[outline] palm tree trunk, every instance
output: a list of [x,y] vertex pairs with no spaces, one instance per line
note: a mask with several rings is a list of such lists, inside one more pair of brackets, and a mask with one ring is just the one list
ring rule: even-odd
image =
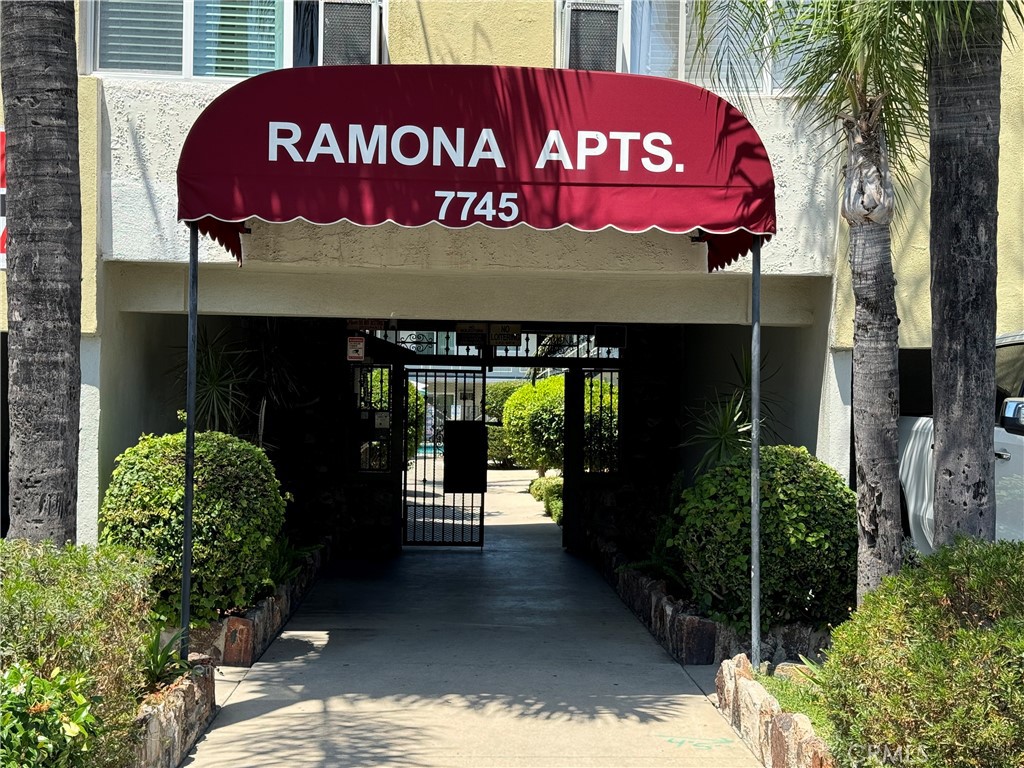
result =
[[994,450],[996,266],[1001,57],[1001,10],[998,3],[975,3],[971,10],[972,27],[966,32],[954,23],[943,41],[930,41],[929,94],[931,193],[932,382],[934,407],[934,504],[936,545],[947,544],[960,534],[990,540],[995,538]]
[[894,203],[891,180],[882,145],[882,129],[876,122],[881,104],[868,105],[859,118],[844,120],[849,145],[842,213],[850,226],[850,260],[855,301],[855,321],[853,343],[853,415],[858,503],[858,602],[879,585],[883,577],[897,572],[902,565],[902,539],[897,462],[899,399],[898,366],[898,321],[895,300],[895,282],[891,258],[890,226]]
[[0,63],[7,135],[8,214],[8,285],[10,460],[9,496],[11,524],[8,536],[62,542],[75,539],[80,385],[81,223],[74,3],[51,0],[1,4]]

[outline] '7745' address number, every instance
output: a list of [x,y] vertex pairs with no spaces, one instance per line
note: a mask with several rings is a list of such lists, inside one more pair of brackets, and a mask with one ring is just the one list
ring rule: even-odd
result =
[[504,222],[513,222],[519,217],[518,194],[514,192],[497,193],[490,191],[485,192],[438,190],[433,195],[442,200],[437,220],[443,221],[453,219],[468,221],[471,217],[488,221],[493,221],[495,217]]

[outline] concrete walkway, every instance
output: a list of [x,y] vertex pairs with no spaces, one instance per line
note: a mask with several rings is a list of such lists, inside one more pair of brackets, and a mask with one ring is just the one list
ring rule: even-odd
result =
[[700,667],[691,678],[659,646],[591,567],[560,550],[560,531],[525,491],[529,473],[491,472],[484,550],[413,549],[392,563],[321,581],[261,660],[251,670],[218,670],[217,694],[222,710],[185,765],[197,768],[258,766],[315,767],[356,766],[449,766],[545,768],[549,766],[713,766],[747,768],[759,765],[694,681],[707,685],[713,671]]

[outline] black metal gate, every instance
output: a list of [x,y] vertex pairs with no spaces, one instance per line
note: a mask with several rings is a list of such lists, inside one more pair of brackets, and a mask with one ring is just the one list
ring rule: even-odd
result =
[[407,369],[407,396],[406,464],[404,484],[403,544],[408,545],[460,546],[483,546],[484,495],[486,490],[487,438],[484,408],[486,376],[484,369],[413,369]]

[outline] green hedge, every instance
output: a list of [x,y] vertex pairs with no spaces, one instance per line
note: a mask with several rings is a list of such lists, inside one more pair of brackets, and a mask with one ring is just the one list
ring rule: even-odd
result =
[[555,478],[547,478],[551,481],[543,486],[542,497],[545,514],[551,517],[554,522],[561,525],[563,509],[563,478],[559,477]]
[[502,421],[505,404],[511,395],[524,385],[525,381],[499,381],[488,384],[486,388],[485,416],[490,420]]
[[869,744],[880,754],[901,749],[904,762],[923,768],[988,768],[1024,765],[1024,542],[983,543],[972,540],[962,540],[923,559],[919,568],[905,569],[868,595],[849,621],[834,629],[829,657],[816,676],[823,705],[845,748],[836,750],[840,762],[852,765],[865,758]]
[[[790,446],[764,446],[761,453],[761,615],[765,627],[794,622],[821,625],[843,621],[855,601],[857,535],[855,495],[835,471],[802,448]],[[665,550],[672,568],[685,579],[694,599],[713,617],[723,619],[739,627],[749,627],[750,595],[750,459],[747,453],[700,476],[692,488],[684,490],[679,507],[675,510]]]
[[[0,540],[0,666],[3,670],[0,686],[0,765],[124,766],[131,764],[133,724],[142,687],[151,570],[136,550],[109,546],[97,548],[32,544],[22,540]],[[63,722],[76,724],[64,730]]]
[[487,424],[488,451],[488,461],[500,468],[511,468],[515,466],[515,462],[511,449],[506,440],[503,427],[495,424]]
[[549,468],[561,468],[563,462],[564,402],[564,376],[556,376],[540,380],[534,385],[525,385],[516,390],[506,401],[503,413],[504,435],[515,461],[519,466],[535,469],[542,475]]
[[[217,620],[223,611],[251,605],[260,591],[272,586],[268,563],[269,552],[281,532],[286,508],[271,464],[261,449],[236,437],[215,431],[196,435],[193,531],[192,617],[196,624]],[[144,435],[138,444],[120,455],[100,511],[103,541],[126,545],[152,553],[155,563],[153,579],[157,612],[172,618],[179,617],[183,526],[185,436],[183,432],[161,436]]]

